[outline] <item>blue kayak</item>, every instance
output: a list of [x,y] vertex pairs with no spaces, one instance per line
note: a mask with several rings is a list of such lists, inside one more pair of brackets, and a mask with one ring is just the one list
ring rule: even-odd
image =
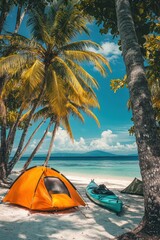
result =
[[118,197],[103,184],[102,185],[98,185],[93,181],[95,180],[91,180],[91,181],[87,187],[86,188],[86,195],[94,202],[99,205],[104,207],[117,213],[120,213],[122,210],[123,203],[122,202]]

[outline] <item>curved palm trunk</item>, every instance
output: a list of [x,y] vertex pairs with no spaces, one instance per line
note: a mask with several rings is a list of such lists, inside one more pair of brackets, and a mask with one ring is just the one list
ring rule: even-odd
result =
[[29,128],[32,117],[35,110],[35,106],[34,106],[31,111],[24,129],[23,130],[20,140],[18,147],[15,154],[12,159],[9,163],[7,169],[7,176],[9,175],[17,162],[18,162],[20,154],[21,154],[21,151],[23,147],[24,142],[28,129]]
[[[41,123],[40,121],[40,123],[31,135],[23,149],[17,159],[17,162],[15,164],[18,162],[26,150],[30,143],[33,137],[38,130],[44,122],[43,120]],[[11,159],[11,163],[9,163],[8,170],[8,174],[10,174],[14,166],[13,165],[9,165],[12,164],[12,160]],[[12,166],[12,168],[10,167]]]
[[25,152],[31,141],[33,137],[42,125],[45,121],[45,120],[41,122],[40,123],[33,132],[28,140],[26,144],[21,152],[20,157],[19,155],[19,160],[21,157]]
[[51,141],[50,144],[46,158],[44,164],[44,166],[47,166],[48,164],[48,162],[50,158],[51,153],[53,146],[54,141],[56,132],[59,126],[59,122],[57,121],[55,124],[54,129],[52,133]]
[[131,14],[129,0],[115,0],[118,25],[121,40],[123,57],[126,67],[128,78],[128,85],[132,107],[135,130],[136,142],[137,142],[140,167],[144,188],[144,206],[145,210],[144,217],[144,226],[143,231],[150,235],[156,235],[160,236],[160,191],[160,138],[158,134],[157,128],[154,116],[154,112],[152,107],[151,100],[150,91],[149,93],[143,62],[142,55],[138,44],[133,21]]
[[17,162],[18,162],[19,158],[20,155],[23,147],[24,142],[28,129],[30,125],[31,120],[35,110],[38,106],[41,98],[42,98],[44,92],[44,88],[45,82],[44,80],[42,88],[37,100],[34,105],[30,112],[29,116],[24,129],[23,128],[23,133],[22,133],[20,141],[16,152],[13,158],[8,165],[7,171],[7,175],[9,175]]
[[4,161],[6,153],[6,107],[4,101],[1,96],[4,84],[5,84],[4,77],[0,78],[0,117],[1,121],[0,136],[0,167],[0,179],[2,180],[6,178],[6,172],[7,170],[6,161]]
[[28,129],[29,128],[32,117],[36,109],[40,103],[40,101],[42,98],[44,94],[45,90],[45,85],[46,81],[45,76],[46,76],[45,74],[47,71],[49,65],[46,63],[45,62],[44,78],[42,83],[41,90],[36,101],[35,102],[32,108],[28,117],[28,121],[27,119],[26,124],[23,130],[23,133],[22,133],[18,147],[14,156],[10,162],[7,167],[7,177],[10,174],[15,165],[18,161],[19,159],[19,155],[20,157],[23,146],[24,142]]
[[0,134],[1,140],[0,155],[0,180],[3,181],[4,181],[4,180],[7,176],[7,167],[6,162],[2,159],[5,159],[6,143],[6,128],[4,124],[5,124],[3,120],[3,124],[1,125]]
[[28,167],[30,163],[34,157],[38,150],[41,146],[42,145],[47,134],[49,130],[52,123],[52,122],[51,120],[43,136],[38,144],[30,156],[27,161],[24,165],[22,171],[25,171]]
[[2,112],[1,119],[0,117],[1,121],[1,156],[0,161],[5,158],[6,146],[6,107],[4,103],[3,98],[2,100],[0,96],[0,112]]
[[[23,10],[23,7],[22,5],[19,5],[17,11],[16,23],[14,33],[18,33],[20,27],[23,20],[28,9],[27,8],[27,7]],[[23,11],[22,13],[22,9]]]
[[10,129],[10,130],[7,137],[6,144],[6,155],[5,160],[8,165],[8,163],[10,154],[12,150],[14,142],[16,131],[19,121],[21,117],[21,115],[23,111],[22,107],[20,110],[16,121]]
[[[1,138],[0,157],[0,179],[2,179],[2,180],[7,177],[9,172],[7,168],[8,164],[9,156],[11,152],[13,145],[15,135],[16,131],[16,128],[18,124],[18,119],[17,122],[14,124],[13,131],[11,131],[8,140],[6,137],[6,127],[2,126],[1,129]],[[11,1],[4,1],[3,8],[1,12],[0,19],[0,33],[2,32],[3,26],[4,24],[11,7],[10,2]],[[24,17],[27,10],[26,8],[22,14],[20,14],[21,12],[20,8],[18,8],[16,23],[15,28],[15,33],[17,33],[19,29]],[[3,87],[9,76],[4,76],[0,77],[0,96],[3,89]],[[4,117],[2,118],[6,117],[2,115],[5,113],[3,112],[2,111],[2,107],[1,107],[3,104],[3,110],[5,106],[5,104],[2,98],[0,101],[0,116],[2,116]]]

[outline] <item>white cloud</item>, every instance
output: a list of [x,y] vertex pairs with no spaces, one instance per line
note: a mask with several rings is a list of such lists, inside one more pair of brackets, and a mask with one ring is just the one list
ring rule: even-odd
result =
[[[110,130],[109,129],[102,132],[100,136],[96,138],[87,138],[81,137],[78,139],[74,139],[74,141],[72,141],[67,133],[67,131],[60,127],[59,127],[58,131],[57,131],[53,147],[53,152],[86,152],[90,151],[99,150],[117,154],[133,154],[137,153],[137,146],[135,142],[133,137],[129,137],[127,128],[122,130],[123,131],[115,131],[114,133]],[[39,154],[45,154],[47,153],[51,138],[52,133],[48,132],[46,139],[45,139],[43,144],[39,150],[38,151]],[[30,154],[34,149],[37,145],[40,139],[37,138],[32,141],[27,149],[26,154]],[[16,150],[15,146],[13,152],[13,154]]]
[[67,130],[65,130],[60,127],[57,132],[55,139],[54,147],[55,151],[66,151],[70,152],[74,151],[75,152],[79,152],[86,151],[87,149],[86,142],[85,144],[85,139],[82,137],[81,136],[79,140],[74,140],[74,142],[72,141],[66,131]]
[[[119,154],[129,154],[136,153],[137,151],[137,147],[135,142],[125,144],[121,143],[124,142],[124,141],[121,134],[121,138],[118,134],[113,134],[112,130],[102,131],[101,137],[91,141],[90,144],[90,150],[100,150],[109,152]],[[118,141],[121,140],[121,142]]]
[[[68,132],[60,127],[59,127],[58,131],[57,131],[53,147],[53,152],[86,152],[90,151],[99,150],[117,154],[133,154],[137,153],[137,146],[132,136],[131,139],[133,140],[128,140],[126,139],[130,139],[126,137],[128,133],[123,130],[123,132],[121,131],[114,133],[110,130],[107,130],[103,131],[99,137],[90,139],[84,139],[84,137],[80,137],[79,139],[75,139],[74,142],[72,141],[67,133]],[[41,147],[38,151],[39,154],[45,154],[47,153],[51,138],[51,132],[49,132],[46,139]],[[39,139],[34,139],[29,146],[27,150],[26,154],[30,154],[39,142]],[[16,150],[15,148],[13,152]]]
[[103,131],[101,135],[101,137],[91,141],[90,144],[91,147],[99,149],[102,149],[109,145],[110,145],[117,139],[117,135],[112,133],[112,131],[110,130],[106,130],[108,131]]
[[[89,139],[85,139],[81,137],[77,140],[72,141],[65,130],[60,127],[57,132],[55,139],[53,148],[53,152],[86,152],[96,150],[100,150],[109,152],[117,154],[132,154],[137,152],[137,149],[136,144],[132,139],[132,143],[124,143],[126,139],[126,133],[120,133],[120,136],[117,132],[116,134],[111,131],[112,130],[107,130],[102,132],[99,138]],[[40,153],[45,153],[47,152],[51,137],[51,132],[49,132],[47,137],[44,143],[39,152]],[[36,142],[35,140],[34,142],[35,143],[31,144],[31,148]],[[124,141],[123,139],[123,135],[125,139]]]
[[119,46],[113,42],[104,42],[106,43],[102,43],[101,48],[102,46],[102,52],[100,52],[106,56],[114,55],[115,56],[120,56],[121,54],[120,49],[119,51]]
[[92,51],[97,53],[102,54],[107,58],[107,60],[111,61],[116,60],[120,55],[121,57],[121,51],[119,49],[118,43],[117,45],[116,43],[107,41],[108,42],[104,42],[101,44],[101,48],[99,49],[98,50],[92,47],[87,48],[87,50]]

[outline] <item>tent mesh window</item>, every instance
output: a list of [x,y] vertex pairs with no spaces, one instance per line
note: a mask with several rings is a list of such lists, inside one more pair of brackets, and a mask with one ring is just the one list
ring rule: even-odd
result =
[[68,195],[70,198],[70,194],[67,188],[63,182],[58,178],[54,177],[45,177],[44,180],[45,185],[47,189],[50,194],[60,194],[64,193]]

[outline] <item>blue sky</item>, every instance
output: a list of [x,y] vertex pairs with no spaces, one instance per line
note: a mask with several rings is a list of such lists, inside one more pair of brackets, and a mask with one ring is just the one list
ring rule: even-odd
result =
[[[85,68],[92,76],[96,78],[99,84],[99,90],[95,90],[100,104],[100,110],[96,109],[93,111],[99,119],[101,125],[99,129],[95,122],[92,118],[85,116],[85,123],[82,123],[77,119],[70,118],[70,122],[74,137],[74,144],[69,138],[66,132],[61,126],[58,130],[53,148],[53,152],[84,152],[96,150],[100,150],[118,154],[133,154],[137,153],[137,150],[134,136],[129,136],[128,129],[132,126],[131,117],[131,112],[128,111],[127,106],[127,101],[129,97],[127,89],[121,89],[115,94],[110,88],[110,80],[123,77],[125,73],[125,68],[122,56],[117,44],[117,39],[113,40],[111,34],[103,35],[99,34],[99,28],[94,23],[88,25],[90,32],[90,37],[83,34],[75,40],[88,39],[99,43],[102,49],[98,51],[108,59],[112,70],[111,74],[107,68],[107,75],[105,78],[101,76],[99,72],[95,69],[93,65],[88,64]],[[34,148],[43,134],[47,125],[47,122],[35,136],[26,153],[29,154]],[[45,154],[48,148],[51,136],[51,132],[50,131],[47,137],[38,153],[41,154]],[[5,28],[12,30],[13,28],[15,16],[14,10],[9,17]],[[23,35],[28,36],[28,32],[24,23],[19,31]],[[29,131],[28,137],[29,136],[37,124],[33,124]],[[19,139],[20,131],[17,136],[17,140]],[[14,151],[16,148],[17,142],[16,140]]]

